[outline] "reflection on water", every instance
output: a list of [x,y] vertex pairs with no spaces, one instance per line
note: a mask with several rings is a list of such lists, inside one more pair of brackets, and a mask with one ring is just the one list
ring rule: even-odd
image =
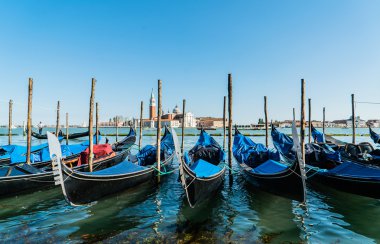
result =
[[[380,241],[380,201],[341,192],[322,186],[308,187],[307,201],[305,205],[258,190],[247,184],[237,165],[234,163],[233,168],[235,172],[231,183],[227,173],[220,191],[208,201],[202,203],[196,210],[189,207],[178,179],[178,172],[162,177],[160,186],[150,182],[103,199],[89,206],[73,207],[66,204],[59,188],[0,199],[0,237],[3,242],[56,242],[69,240],[73,242],[94,241],[115,242],[142,241],[175,242],[179,240],[187,242],[208,242],[269,243],[299,242],[322,243],[374,243]],[[195,143],[197,136],[187,136],[184,148],[188,149]],[[155,137],[149,136],[143,138],[144,145],[154,143]],[[25,138],[16,135],[13,139],[15,143],[23,143]],[[254,137],[255,141],[263,143],[265,137]],[[7,137],[0,137],[0,145],[7,142]],[[218,142],[222,143],[222,137],[214,137]],[[262,133],[257,131],[248,131],[247,133]],[[360,139],[369,141],[369,138],[359,137]],[[120,129],[122,134],[129,129]],[[114,141],[115,137],[110,137],[110,142]],[[347,141],[350,137],[341,137]],[[42,142],[35,139],[35,143]]]

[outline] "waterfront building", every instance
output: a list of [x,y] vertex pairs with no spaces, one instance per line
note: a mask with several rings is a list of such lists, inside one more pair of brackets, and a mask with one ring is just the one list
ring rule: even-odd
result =
[[203,126],[204,127],[218,128],[222,128],[223,126],[223,118],[205,117],[200,117],[198,118],[197,119],[197,126],[199,127]]
[[[182,112],[178,106],[177,104],[173,109],[172,112],[168,111],[167,113],[163,113],[161,116],[161,126],[175,127],[179,127],[182,126],[182,120],[183,116]],[[143,127],[156,128],[157,126],[157,121],[158,117],[157,113],[156,102],[154,95],[153,90],[152,90],[150,98],[149,109],[149,118],[147,119],[143,119]],[[188,111],[185,115],[184,124],[185,122],[185,127],[196,127],[195,117],[193,113],[189,112]]]
[[[365,120],[360,119],[360,116],[356,116],[355,119],[355,127],[359,128],[366,127],[367,125]],[[346,120],[346,124],[348,128],[351,127],[352,127],[352,116],[350,116],[350,118]]]

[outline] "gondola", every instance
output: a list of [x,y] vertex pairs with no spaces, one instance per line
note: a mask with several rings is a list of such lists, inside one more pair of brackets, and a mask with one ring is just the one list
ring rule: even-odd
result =
[[[243,135],[235,127],[235,131],[233,147],[233,155],[242,169],[242,171],[247,181],[255,187],[273,194],[301,202],[304,202],[306,197],[305,178],[304,165],[300,157],[295,157],[294,159],[286,161],[282,160],[279,153],[275,150],[270,150],[263,145],[254,142],[249,138]],[[292,133],[296,133],[295,126]],[[292,142],[292,147],[295,147]]]
[[372,140],[373,140],[375,144],[380,144],[380,135],[373,131],[371,127],[369,127],[370,136]]
[[[364,164],[375,165],[380,166],[380,150],[373,147],[370,143],[366,142],[362,142],[358,144],[348,143],[342,144],[336,145],[338,144],[333,143],[332,144],[333,140],[337,141],[335,138],[327,136],[320,132],[312,126],[312,135],[314,139],[314,143],[323,144],[327,143],[334,151],[339,151],[343,159],[352,160]],[[320,139],[325,137],[330,139],[329,140],[323,141]]]
[[[55,178],[57,179],[56,184],[60,184],[65,198],[68,203],[73,206],[88,204],[108,195],[119,192],[123,190],[151,180],[157,175],[156,150],[156,146],[146,146],[136,155],[130,155],[129,158],[116,165],[104,167],[100,170],[89,172],[88,168],[80,169],[72,169],[62,162],[59,144],[55,136],[48,132],[48,139],[51,156],[53,159],[53,166]],[[171,163],[174,156],[174,148],[172,135],[166,127],[165,132],[161,142],[161,170],[170,169]]]
[[[13,164],[1,167],[0,170],[0,197],[19,194],[24,192],[36,190],[54,186],[54,179],[52,171],[51,162],[50,151],[45,148],[44,159],[47,155],[50,158],[45,160],[28,164],[24,163],[20,164]],[[116,152],[112,151],[112,146],[107,144],[101,144],[93,146],[99,151],[95,154],[94,165],[94,169],[97,170],[112,166],[124,160],[127,156],[131,147],[134,143],[135,136],[133,135],[131,140],[125,150]],[[62,161],[69,167],[78,170],[87,170],[88,166],[86,163],[86,157],[88,156],[88,152],[84,151],[69,155],[67,151],[66,145],[60,145],[60,150],[63,151],[63,156],[67,155]],[[89,148],[87,143],[68,146],[72,151]]]
[[119,151],[127,149],[130,145],[132,142],[132,144],[135,143],[136,137],[136,133],[132,126],[131,128],[130,126],[130,130],[127,136],[125,137],[120,141],[116,142],[112,145],[112,149],[115,151]]
[[[340,152],[332,150],[328,144],[306,144],[305,148],[305,152],[307,176],[307,181],[311,183],[316,183],[323,184],[336,189],[346,192],[379,199],[380,197],[380,168],[375,166],[367,165],[344,159],[340,156]],[[289,158],[294,157],[294,152],[289,144],[293,139],[280,132],[276,128],[272,128],[272,139],[276,148],[284,157]]]
[[[73,133],[68,135],[68,139],[75,139],[83,137],[89,136],[89,131],[87,131],[83,132]],[[38,139],[47,139],[47,134],[40,134],[33,131],[32,130],[31,135],[34,137]],[[63,136],[61,137],[66,138],[66,134],[62,133],[59,133],[59,136]]]
[[223,181],[226,169],[225,164],[225,153],[219,144],[203,129],[202,129],[197,142],[194,147],[182,156],[178,141],[177,135],[173,131],[173,135],[176,148],[176,152],[180,166],[180,177],[181,183],[185,191],[188,202],[190,207],[193,208],[203,201],[212,197],[221,185]]

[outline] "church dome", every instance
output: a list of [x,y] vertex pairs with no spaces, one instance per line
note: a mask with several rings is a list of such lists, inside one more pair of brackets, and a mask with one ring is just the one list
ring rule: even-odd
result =
[[176,114],[180,114],[181,112],[179,108],[178,109],[178,105],[177,104],[173,110],[173,113]]

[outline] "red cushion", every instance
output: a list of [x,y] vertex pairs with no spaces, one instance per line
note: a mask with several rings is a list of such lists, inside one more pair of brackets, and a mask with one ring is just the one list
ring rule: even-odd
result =
[[[109,155],[112,153],[113,153],[112,146],[109,144],[100,144],[96,145],[97,144],[93,145],[94,159],[104,156]],[[79,166],[82,164],[87,164],[89,160],[89,149],[88,147],[85,151],[81,152],[78,163],[78,167]]]

